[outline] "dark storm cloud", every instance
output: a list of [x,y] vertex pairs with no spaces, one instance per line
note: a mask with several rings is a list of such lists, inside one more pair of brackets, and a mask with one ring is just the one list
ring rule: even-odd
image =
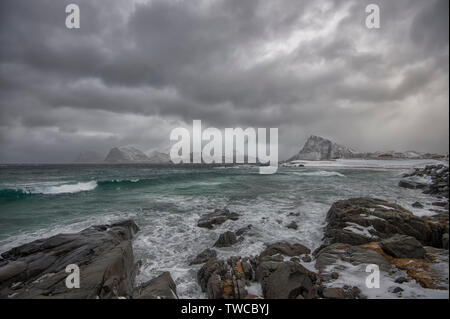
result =
[[[448,1],[385,0],[376,2],[381,7],[381,30],[370,30],[365,27],[365,6],[373,1],[261,1],[257,0],[175,1],[131,1],[121,0],[95,1],[7,0],[0,3],[0,146],[0,161],[70,161],[82,149],[95,149],[106,152],[110,147],[123,144],[136,144],[145,149],[163,148],[168,143],[170,128],[190,124],[193,119],[200,119],[206,124],[221,127],[251,126],[280,128],[281,158],[286,158],[298,149],[309,134],[323,135],[362,150],[389,149],[448,152]],[[72,2],[79,4],[81,11],[81,29],[69,31],[65,26],[65,6]]]

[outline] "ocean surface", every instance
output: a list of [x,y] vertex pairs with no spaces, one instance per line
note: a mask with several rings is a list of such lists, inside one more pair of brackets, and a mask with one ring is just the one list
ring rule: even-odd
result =
[[[378,197],[401,205],[419,215],[431,214],[429,210],[412,208],[411,204],[418,200],[424,203],[433,202],[433,198],[418,191],[397,187],[400,176],[411,166],[421,166],[419,162],[409,162],[402,166],[366,168],[334,165],[330,167],[280,167],[277,173],[272,175],[259,175],[257,167],[243,165],[226,167],[220,166],[107,165],[0,165],[0,252],[29,241],[63,232],[74,232],[95,224],[107,223],[132,217],[141,229],[136,236],[133,243],[136,260],[142,260],[142,265],[136,281],[142,282],[150,279],[164,271],[170,271],[176,282],[179,295],[184,298],[197,298],[203,296],[196,282],[196,273],[200,266],[188,266],[189,260],[205,248],[211,247],[220,234],[227,230],[236,230],[249,224],[254,226],[243,241],[229,248],[218,249],[219,257],[257,255],[264,247],[264,243],[282,240],[301,243],[313,249],[320,246],[326,214],[331,204],[336,200],[362,196]],[[213,230],[196,227],[200,215],[224,207],[240,214],[239,220],[226,222]],[[298,225],[298,230],[289,229],[285,226],[294,220]]]

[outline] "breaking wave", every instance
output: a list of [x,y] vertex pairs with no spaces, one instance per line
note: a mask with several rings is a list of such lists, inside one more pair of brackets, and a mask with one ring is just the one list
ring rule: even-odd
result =
[[18,199],[26,197],[32,195],[46,195],[67,194],[93,190],[97,187],[97,181],[90,181],[88,182],[83,182],[67,184],[55,185],[46,185],[28,186],[21,188],[10,188],[0,189],[0,199]]

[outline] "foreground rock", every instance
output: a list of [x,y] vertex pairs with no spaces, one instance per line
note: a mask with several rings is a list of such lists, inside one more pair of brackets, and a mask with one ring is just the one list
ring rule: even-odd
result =
[[209,213],[205,214],[199,219],[198,223],[198,227],[202,227],[212,229],[215,225],[219,225],[230,219],[231,220],[236,220],[240,217],[237,213],[233,213],[229,211],[229,210],[225,208],[226,209],[215,209],[214,212]]
[[[108,225],[93,226],[75,234],[60,234],[44,239],[37,240],[10,250],[1,254],[0,267],[0,298],[107,298],[132,297],[135,274],[135,267],[131,239],[139,227],[131,220],[121,222]],[[65,282],[69,274],[64,271],[69,264],[78,264],[80,271],[80,289],[67,289]]]
[[272,256],[278,254],[291,257],[295,256],[299,256],[311,253],[310,249],[301,244],[297,243],[292,244],[285,242],[277,242],[271,244],[267,246],[265,250],[260,254],[260,258],[262,258],[268,256]]
[[[237,257],[232,257],[227,260],[220,260],[215,257],[210,258],[197,273],[198,282],[203,292],[211,299],[236,299],[262,297],[273,299],[303,299],[326,298],[334,299],[341,298],[360,298],[359,289],[348,286],[338,289],[328,289],[322,285],[322,281],[320,275],[304,267],[299,261],[301,256],[308,256],[311,250],[300,244],[292,244],[285,242],[277,242],[269,245],[259,256],[243,258]],[[262,296],[250,296],[247,290],[249,285],[261,285]],[[293,257],[286,261],[285,257]]]
[[164,272],[159,276],[143,284],[134,290],[133,295],[133,299],[178,299],[176,285],[171,276],[169,272]]
[[414,237],[403,235],[395,235],[387,239],[381,241],[381,247],[387,254],[396,258],[424,258],[426,251],[419,242]]
[[[403,291],[402,284],[413,279],[424,288],[448,290],[448,249],[444,249],[448,242],[448,214],[442,214],[431,217],[418,218],[400,206],[379,199],[365,198],[357,198],[334,202],[327,215],[327,225],[325,230],[324,245],[314,252],[316,259],[316,267],[325,286],[333,285],[338,278],[350,278],[361,277],[358,281],[364,282],[367,264],[376,264],[387,279],[398,285],[389,287],[387,292],[397,294]],[[322,295],[339,297],[345,295],[342,291],[322,292]],[[403,277],[406,271],[407,278]]]
[[320,250],[316,257],[316,267],[320,273],[327,275],[331,275],[334,270],[333,265],[345,263],[355,266],[367,264],[376,264],[382,270],[388,272],[391,270],[392,266],[388,259],[384,255],[380,254],[376,251],[346,244],[340,243],[335,243]]
[[253,271],[252,261],[248,258],[231,257],[228,261],[219,260],[215,258],[211,258],[208,262],[204,264],[197,274],[198,282],[203,292],[206,292],[208,299],[240,299],[245,298],[248,294],[246,288],[246,284],[254,278]]
[[380,199],[368,198],[356,198],[338,201],[333,204],[327,214],[327,225],[325,229],[325,236],[324,241],[326,246],[333,243],[345,243],[353,245],[359,245],[375,241],[386,239],[396,234],[407,235],[413,237],[423,244],[440,248],[442,247],[442,237],[444,233],[448,233],[448,215],[441,220],[437,221],[432,219],[422,218],[415,216],[409,211],[398,205]]
[[321,289],[317,274],[310,271],[300,264],[292,261],[283,261],[278,259],[274,259],[266,256],[259,264],[256,270],[256,278],[262,287],[265,298],[274,299],[294,299],[300,297],[303,299],[319,298]]

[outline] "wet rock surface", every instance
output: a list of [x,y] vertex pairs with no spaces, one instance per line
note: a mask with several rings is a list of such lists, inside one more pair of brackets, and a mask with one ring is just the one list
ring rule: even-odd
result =
[[381,247],[387,254],[396,258],[424,258],[426,253],[420,242],[413,237],[404,235],[395,235],[387,239],[381,241]]
[[216,209],[212,212],[211,213],[207,213],[201,216],[198,222],[198,227],[202,227],[212,229],[215,225],[219,225],[223,223],[228,220],[237,220],[240,216],[236,213],[231,212],[227,209],[225,208],[223,209]]
[[176,285],[169,272],[165,272],[158,276],[142,284],[138,287],[134,289],[133,295],[133,299],[178,299]]
[[[412,188],[416,188],[422,189],[423,193],[428,194],[449,198],[449,167],[442,164],[436,165],[428,165],[423,168],[416,168],[413,172],[403,175],[403,179],[399,183],[400,187]],[[417,181],[417,178],[429,178],[430,180],[428,183],[423,181]]]
[[[123,222],[107,225],[92,226],[78,233],[70,234],[61,234],[44,239],[37,240],[2,253],[2,265],[0,269],[0,297],[5,298],[103,298],[130,297],[133,293],[133,287],[135,275],[135,266],[131,241],[134,233],[138,231],[137,225],[131,219]],[[66,267],[71,264],[78,265],[80,272],[80,289],[68,289],[65,283],[67,276]]]
[[438,247],[442,247],[442,235],[448,231],[448,214],[441,222],[437,222],[433,219],[414,216],[411,212],[400,206],[380,199],[370,198],[355,198],[335,202],[328,211],[326,219],[327,223],[324,240],[325,244],[340,243],[345,243],[353,245],[359,245],[371,242],[386,239],[396,234],[408,235],[415,238],[423,244]]
[[228,231],[223,233],[222,233],[217,240],[214,245],[214,247],[229,247],[236,243],[237,243],[238,240],[237,237],[234,232]]
[[297,243],[292,244],[285,242],[278,242],[268,245],[266,248],[260,255],[260,258],[267,256],[272,256],[278,254],[279,254],[291,257],[294,256],[298,256],[308,254],[311,252],[310,249],[301,244]]

